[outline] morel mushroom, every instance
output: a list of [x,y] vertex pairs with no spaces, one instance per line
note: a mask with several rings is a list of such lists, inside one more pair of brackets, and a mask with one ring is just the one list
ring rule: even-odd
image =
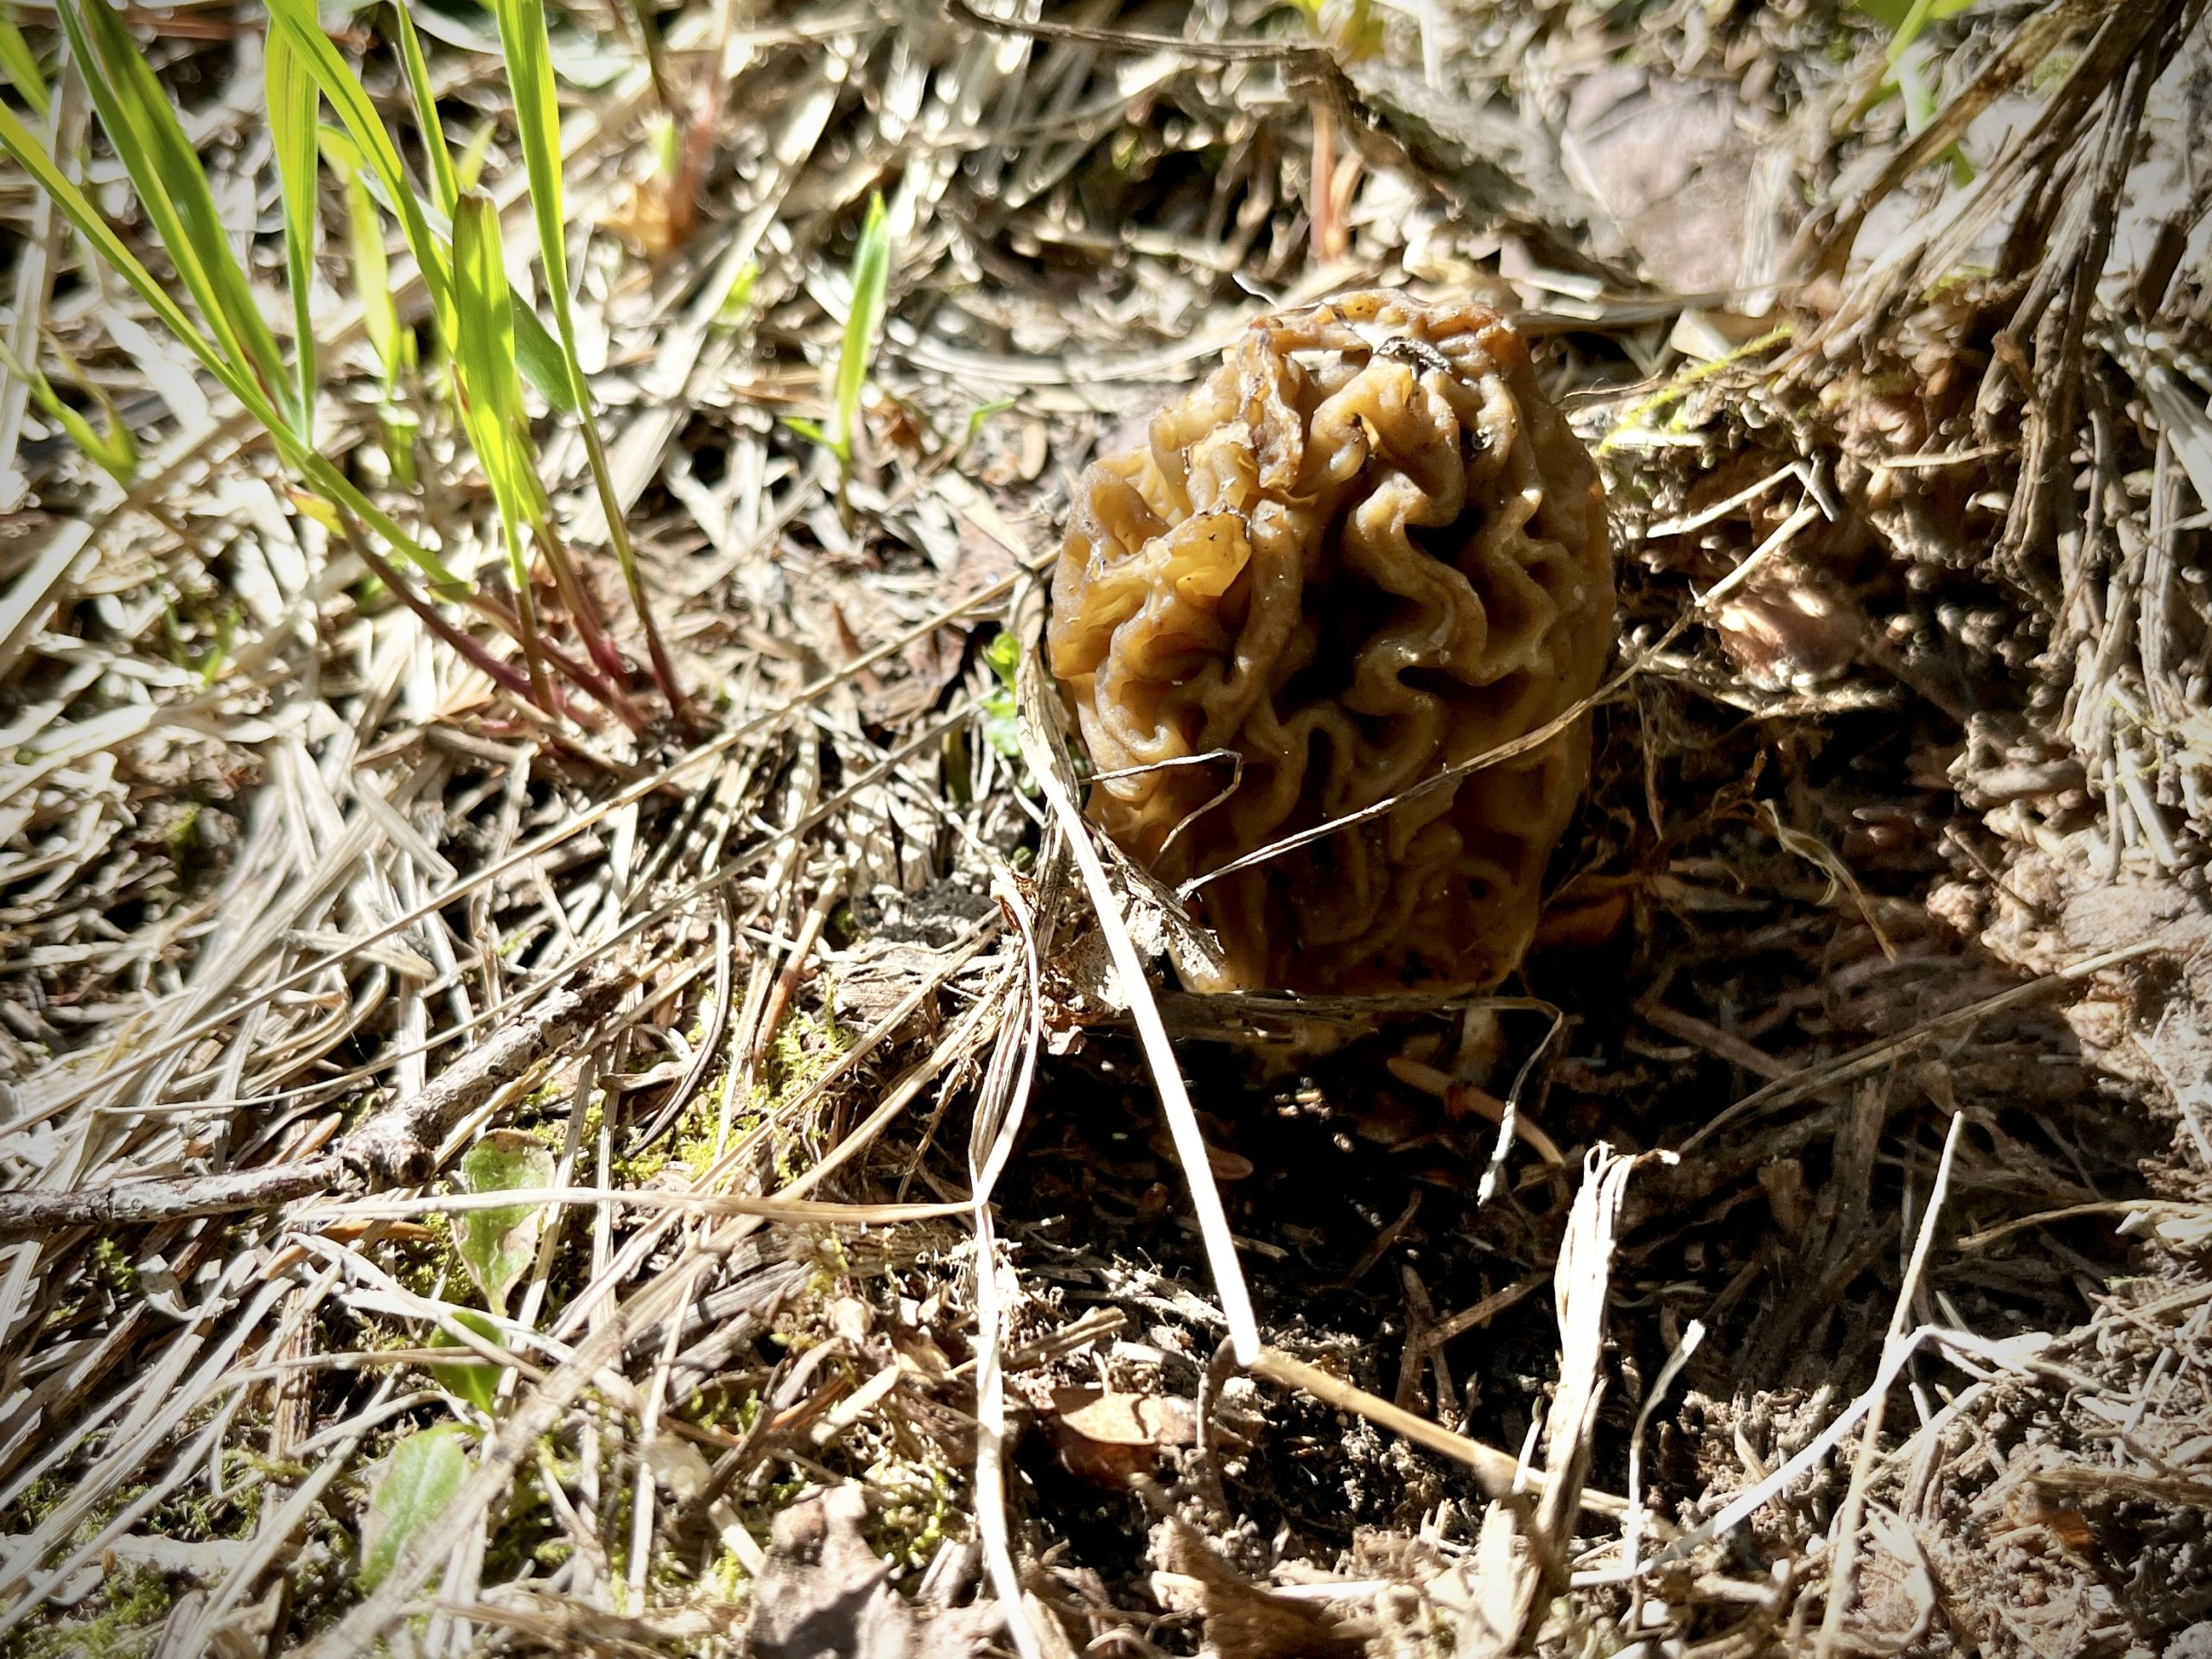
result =
[[[1053,582],[1048,654],[1098,773],[1087,810],[1127,853],[1170,883],[1208,874],[1301,830],[1395,798],[1438,772],[1534,731],[1593,691],[1611,645],[1614,589],[1601,486],[1590,457],[1536,385],[1523,342],[1500,316],[1476,304],[1429,306],[1376,291],[1257,321],[1207,380],[1153,417],[1146,446],[1096,461],[1084,473]],[[1193,906],[1218,938],[1230,986],[1338,994],[1491,988],[1516,967],[1533,935],[1544,868],[1586,781],[1589,741],[1585,723],[1527,753],[1416,794],[1389,810],[1204,885]],[[1192,761],[1215,750],[1241,757],[1241,778],[1226,760]]]

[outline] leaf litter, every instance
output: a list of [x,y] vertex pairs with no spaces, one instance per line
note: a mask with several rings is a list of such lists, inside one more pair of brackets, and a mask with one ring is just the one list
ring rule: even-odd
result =
[[[406,542],[577,639],[587,696],[543,719],[518,639],[381,556],[287,483],[270,423],[245,421],[18,168],[0,172],[8,359],[0,383],[0,1625],[11,1651],[1163,1652],[2189,1652],[2206,1639],[2206,982],[2208,342],[2204,194],[2187,137],[2211,74],[2202,4],[1872,7],[1165,6],[1102,3],[1043,17],[843,5],[362,15],[336,44],[372,117],[415,108],[439,219],[380,245],[416,188],[359,145],[302,221],[298,125],[263,143],[249,116],[315,41],[250,17],[16,10],[0,42],[22,131],[92,190],[121,253],[207,297],[271,414]],[[1174,899],[1087,836],[1035,630],[1071,476],[1267,308],[1382,283],[1504,305],[1605,470],[1622,567],[1622,669],[1599,694],[1593,779],[1516,998],[1300,1003],[1173,991]],[[441,379],[443,259],[495,321],[497,245],[533,242],[492,399],[516,417],[474,438]],[[98,130],[140,57],[182,111],[166,233]]]

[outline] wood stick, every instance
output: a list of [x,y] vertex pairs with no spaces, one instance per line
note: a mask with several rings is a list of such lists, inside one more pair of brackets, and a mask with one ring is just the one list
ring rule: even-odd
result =
[[636,976],[631,968],[604,962],[580,983],[555,991],[450,1066],[418,1094],[394,1100],[358,1126],[326,1153],[294,1163],[188,1177],[124,1180],[73,1191],[0,1192],[0,1238],[31,1237],[86,1225],[105,1230],[263,1209],[337,1188],[369,1192],[423,1182],[435,1173],[437,1148],[448,1133],[503,1086],[532,1070],[609,1014]]

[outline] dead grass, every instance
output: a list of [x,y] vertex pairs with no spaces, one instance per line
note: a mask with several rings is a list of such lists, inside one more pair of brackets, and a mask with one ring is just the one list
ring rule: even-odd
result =
[[[532,721],[288,502],[273,458],[66,237],[20,175],[0,174],[10,346],[56,341],[132,429],[145,461],[128,491],[61,442],[0,378],[0,1640],[13,1653],[1021,1652],[2184,1653],[2212,1610],[2205,1558],[2212,1005],[2203,912],[2212,370],[2200,162],[2184,140],[2212,76],[2201,0],[1982,6],[1926,37],[1945,112],[1916,137],[1878,86],[1882,33],[1836,6],[1386,4],[1383,53],[1339,67],[1288,7],[1088,3],[1009,29],[956,13],[722,3],[651,14],[556,16],[577,327],[645,584],[707,735]],[[1517,312],[1608,478],[1624,575],[1620,669],[1596,707],[1596,775],[1516,996],[1447,1007],[1181,996],[1160,971],[1173,901],[1092,842],[1033,642],[1071,474],[1265,307],[1377,282],[1485,294]],[[325,452],[461,570],[499,558],[497,520],[429,373],[388,404],[330,201],[321,305]],[[274,199],[257,124],[259,14],[130,14],[239,227]],[[856,236],[877,188],[893,242],[887,320],[850,469],[782,423],[829,417]],[[489,133],[484,182],[518,232],[530,213],[483,18],[423,9],[448,130]],[[356,1567],[393,1448],[445,1422],[466,1427],[466,1467],[371,1588]],[[453,1242],[456,1214],[521,1202],[543,1217],[533,1255],[495,1316]],[[580,442],[546,450],[557,526],[604,600],[620,582]],[[551,1179],[472,1201],[454,1169],[487,1128],[536,1137]],[[1343,257],[1317,263],[1307,207],[1317,104],[1338,135]],[[115,171],[63,75],[50,130],[96,187]],[[981,649],[1001,626],[1026,645],[1014,700]],[[384,47],[365,60],[373,92],[404,102]],[[250,238],[259,280],[283,270],[274,232]],[[49,72],[58,31],[18,14]]]

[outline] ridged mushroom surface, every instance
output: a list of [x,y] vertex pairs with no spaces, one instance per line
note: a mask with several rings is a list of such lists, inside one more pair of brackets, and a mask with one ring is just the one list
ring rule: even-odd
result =
[[[1145,445],[1096,461],[1084,472],[1053,581],[1047,653],[1099,774],[1089,794],[1089,813],[1134,858],[1171,883],[1212,872],[1297,831],[1378,804],[1551,721],[1594,690],[1612,641],[1613,582],[1601,486],[1590,456],[1536,386],[1523,340],[1497,314],[1477,305],[1431,306],[1376,291],[1256,321],[1210,378],[1154,416]],[[1342,994],[1491,988],[1516,966],[1533,934],[1545,865],[1584,787],[1590,741],[1584,722],[1526,754],[1416,794],[1386,813],[1204,886],[1193,908],[1218,937],[1231,986]],[[1241,758],[1173,765],[1219,750]]]

